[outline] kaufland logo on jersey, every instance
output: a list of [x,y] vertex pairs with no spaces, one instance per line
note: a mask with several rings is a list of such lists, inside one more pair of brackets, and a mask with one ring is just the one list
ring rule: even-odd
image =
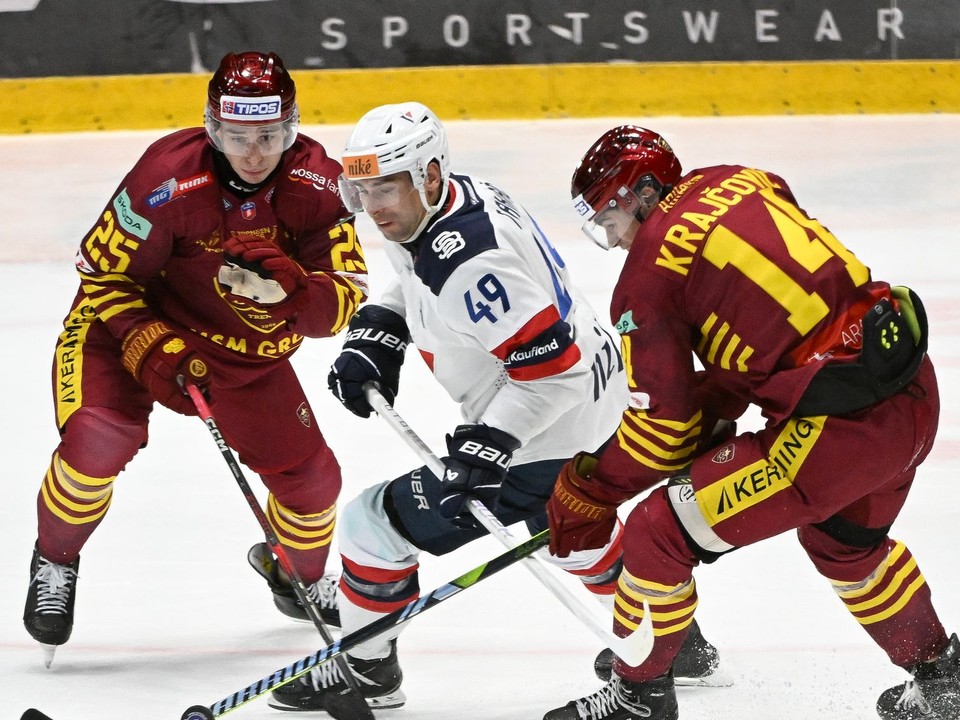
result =
[[558,352],[560,348],[558,340],[555,338],[549,342],[541,345],[516,350],[507,357],[506,364],[511,365],[521,364],[527,361],[536,360],[541,358],[546,355]]
[[282,102],[280,96],[269,96],[253,98],[230,96],[225,95],[220,98],[220,111],[221,119],[227,121],[260,121],[279,120],[281,116],[281,108]]

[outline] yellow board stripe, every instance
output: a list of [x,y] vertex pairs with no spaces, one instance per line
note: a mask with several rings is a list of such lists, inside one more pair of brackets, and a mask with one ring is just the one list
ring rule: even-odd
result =
[[[960,62],[955,60],[875,61],[640,63],[464,66],[341,70],[294,70],[303,124],[352,124],[375,104],[402,102],[414,97],[431,107],[443,119],[529,119],[586,117],[726,116],[742,115],[960,113]],[[207,73],[0,79],[4,110],[0,115],[0,134],[137,129],[169,129],[201,125]],[[643,92],[624,92],[623,88],[643,88]]]

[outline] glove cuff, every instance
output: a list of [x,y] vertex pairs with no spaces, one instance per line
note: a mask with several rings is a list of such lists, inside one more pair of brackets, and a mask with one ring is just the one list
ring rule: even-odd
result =
[[597,464],[597,457],[586,453],[578,453],[571,461],[564,466],[558,477],[554,492],[555,499],[571,513],[593,520],[599,520],[616,514],[617,508],[622,501],[618,493],[606,488],[590,476]]
[[168,352],[178,352],[186,349],[185,343],[162,321],[158,320],[135,328],[128,333],[124,339],[121,347],[122,365],[139,381],[141,377],[141,369],[144,362],[147,357],[159,343],[171,335],[179,341],[179,351],[172,346]]
[[452,435],[447,436],[447,449],[453,453],[454,447],[462,441],[472,440],[495,446],[506,453],[511,454],[520,447],[521,442],[510,434],[497,428],[483,424],[462,424],[457,427]]
[[348,326],[343,347],[344,349],[359,348],[374,346],[392,355],[399,367],[403,362],[406,348],[411,339],[405,320],[402,316],[386,307],[377,305],[364,305],[353,317]]

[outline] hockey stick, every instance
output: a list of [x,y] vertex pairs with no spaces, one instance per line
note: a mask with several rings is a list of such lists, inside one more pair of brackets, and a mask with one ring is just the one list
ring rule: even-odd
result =
[[21,720],[52,720],[51,718],[38,710],[33,708],[29,708],[31,709],[26,710],[21,717]]
[[[625,638],[619,638],[603,625],[595,614],[552,575],[550,570],[537,558],[532,556],[524,559],[524,564],[548,590],[600,639],[630,666],[639,666],[649,655],[655,642],[650,610],[647,601],[643,601],[644,617],[637,629]],[[439,459],[385,399],[375,384],[367,383],[364,387],[366,398],[373,408],[408,444],[436,477],[442,479],[444,475],[444,465]],[[469,510],[486,530],[508,548],[514,546],[515,538],[482,502],[472,498],[467,504]]]
[[340,640],[271,674],[210,706],[193,706],[183,713],[181,720],[199,720],[219,717],[307,673],[311,668],[340,656],[352,648],[414,618],[425,611],[526,557],[548,543],[548,531],[543,531],[525,542],[486,562],[401,608],[368,624],[345,636]]
[[[268,545],[291,580],[294,592],[326,644],[333,644],[334,640],[322,618],[316,605],[309,597],[304,582],[287,555],[244,475],[238,461],[221,433],[207,402],[199,388],[189,383],[186,388],[201,418],[205,423],[263,531]],[[351,708],[357,718],[364,720],[374,720],[374,715],[363,697],[357,680],[344,657],[338,657],[336,662],[350,690],[348,702],[356,707]]]

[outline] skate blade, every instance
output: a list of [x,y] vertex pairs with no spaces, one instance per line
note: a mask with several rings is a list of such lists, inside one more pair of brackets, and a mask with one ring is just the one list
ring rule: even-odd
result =
[[677,687],[712,688],[724,688],[733,686],[734,682],[733,678],[721,672],[715,672],[709,675],[701,677],[685,677],[675,676],[673,684]]
[[[367,705],[373,710],[386,710],[400,708],[405,704],[406,697],[402,690],[398,690],[394,692],[372,698],[366,698]],[[301,708],[293,707],[277,702],[272,697],[267,701],[268,706],[274,709],[290,712],[322,712],[322,710],[317,708]]]
[[51,667],[57,647],[57,645],[47,644],[41,643],[40,646],[44,664],[47,669]]

